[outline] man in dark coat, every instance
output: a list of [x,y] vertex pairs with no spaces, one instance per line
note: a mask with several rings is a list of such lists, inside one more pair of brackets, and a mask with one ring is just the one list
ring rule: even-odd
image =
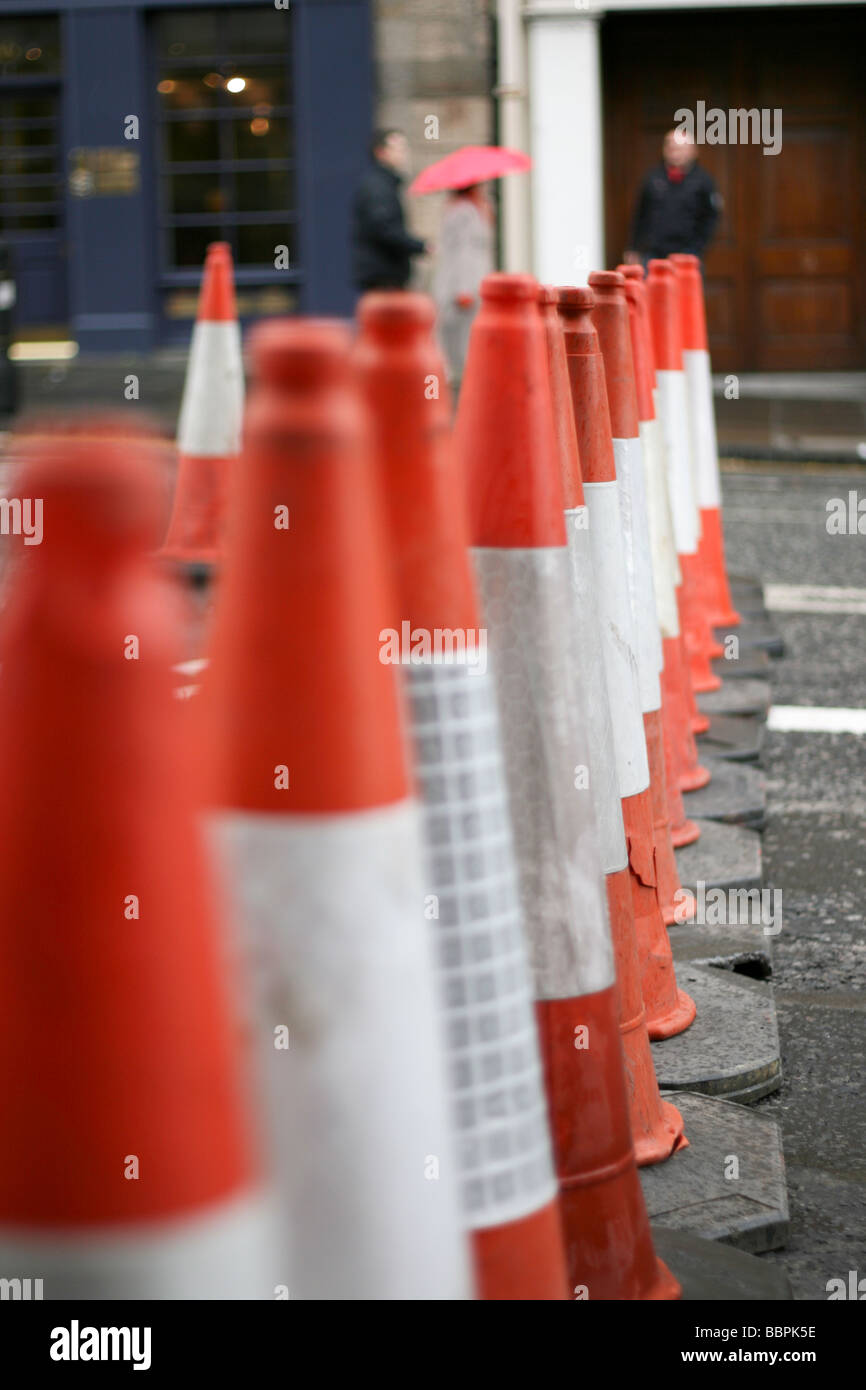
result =
[[352,233],[355,283],[360,291],[389,288],[405,289],[409,281],[412,257],[428,253],[426,243],[408,234],[400,193],[403,177],[408,170],[409,152],[407,139],[402,132],[392,129],[377,131],[371,144],[372,164],[360,181],[353,200]]
[[694,143],[683,131],[673,130],[664,137],[662,162],[648,173],[641,186],[632,222],[630,248],[624,259],[633,262],[665,257],[672,253],[689,253],[702,257],[715,229],[722,206],[721,196],[711,175],[697,163]]

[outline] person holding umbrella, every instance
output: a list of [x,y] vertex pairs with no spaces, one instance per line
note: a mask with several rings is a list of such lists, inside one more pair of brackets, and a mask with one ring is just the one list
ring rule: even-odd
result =
[[482,279],[495,268],[493,207],[482,186],[483,182],[511,171],[530,168],[530,159],[519,152],[499,147],[467,146],[430,166],[411,184],[410,193],[417,194],[446,190],[450,193],[443,217],[433,285],[433,297],[437,305],[439,336],[453,384],[457,387],[462,376],[471,326],[479,305],[479,289]]
[[478,292],[481,280],[494,269],[494,217],[492,205],[482,186],[475,184],[450,192],[441,223],[439,251],[434,272],[432,294],[436,303],[440,342],[454,383],[459,384],[468,347],[469,334],[478,306]]

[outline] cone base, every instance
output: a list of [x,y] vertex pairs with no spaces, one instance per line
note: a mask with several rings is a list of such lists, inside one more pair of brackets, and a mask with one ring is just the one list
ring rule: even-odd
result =
[[697,822],[686,819],[677,826],[672,828],[672,842],[675,848],[681,848],[694,843],[700,838],[701,830]]
[[656,1041],[676,1036],[685,1031],[692,1023],[696,1016],[696,1005],[689,995],[677,987],[677,1000],[675,1005],[663,1013],[647,1019],[647,1028],[650,1039]]
[[662,1260],[656,1257],[656,1280],[653,1287],[653,1291],[644,1295],[645,1301],[675,1301],[680,1299],[682,1295],[682,1288],[676,1278]]
[[662,1161],[688,1142],[684,1137],[682,1119],[675,1107],[661,1101],[650,1048],[640,984],[629,870],[625,868],[607,875],[606,882],[610,921],[616,957],[620,1028],[631,1129],[638,1166],[645,1166]]
[[[696,791],[708,785],[711,780],[712,774],[710,770],[700,764],[695,768],[682,773],[679,782],[680,790],[684,792]],[[710,726],[708,720],[706,728]]]
[[[690,673],[693,691],[697,694],[707,693],[719,689],[722,683],[721,678],[712,673],[704,674],[695,671],[693,666]],[[701,730],[696,729],[693,721],[693,731],[698,732]]]
[[710,623],[711,627],[735,627],[741,624],[742,618],[740,614],[732,609],[725,611],[713,611],[710,616]]
[[635,1157],[638,1167],[646,1167],[664,1161],[683,1148],[688,1147],[688,1140],[684,1133],[684,1122],[678,1109],[669,1102],[662,1101],[659,1121],[654,1132],[643,1134],[634,1134]]
[[691,717],[690,724],[691,731],[693,735],[704,733],[709,729],[710,721],[709,716],[700,713]]

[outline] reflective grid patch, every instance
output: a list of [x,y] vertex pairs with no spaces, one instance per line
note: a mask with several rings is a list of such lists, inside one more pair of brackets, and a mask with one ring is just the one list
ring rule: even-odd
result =
[[531,980],[522,920],[494,694],[488,674],[464,665],[411,665],[407,670],[418,776],[424,808],[430,892],[438,898],[438,917],[431,919],[445,1014],[445,1034],[464,1212],[474,1230],[516,1220],[540,1208],[555,1196],[546,1104],[537,1043]]
[[485,616],[502,736],[522,903],[537,1000],[568,999],[606,989],[616,980],[593,796],[583,774],[590,764],[583,682],[573,613],[575,604],[568,551],[564,546],[523,550],[475,548],[474,557]]

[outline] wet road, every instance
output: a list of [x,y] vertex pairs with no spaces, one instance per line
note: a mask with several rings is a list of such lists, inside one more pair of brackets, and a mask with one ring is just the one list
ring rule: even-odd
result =
[[[759,1106],[782,1125],[791,1211],[791,1235],[787,1249],[764,1257],[786,1267],[798,1299],[827,1299],[827,1280],[847,1277],[852,1269],[866,1279],[866,789],[866,736],[844,733],[769,730],[762,757],[768,780],[768,822],[764,837],[765,883],[782,890],[784,927],[775,941],[774,977],[784,1076],[781,1091]],[[729,565],[732,571],[759,575],[765,583],[862,590],[866,600],[866,469],[839,465],[819,470],[774,465],[765,470],[749,464],[749,472],[725,473],[724,494]],[[773,621],[786,643],[786,657],[774,663],[774,704],[866,708],[866,603],[863,612],[775,612]],[[828,499],[847,499],[852,490],[863,503],[863,534],[827,534]]]

